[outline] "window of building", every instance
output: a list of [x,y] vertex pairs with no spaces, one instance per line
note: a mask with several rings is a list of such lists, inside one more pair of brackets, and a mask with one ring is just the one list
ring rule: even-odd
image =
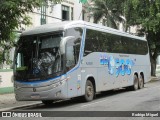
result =
[[46,2],[42,3],[41,10],[41,16],[40,23],[41,25],[46,24],[46,11],[47,7],[46,9],[46,3],[44,3]]
[[69,15],[69,7],[67,6],[62,5],[62,19],[65,20],[69,20],[70,16]]
[[85,20],[85,10],[82,10],[82,20]]

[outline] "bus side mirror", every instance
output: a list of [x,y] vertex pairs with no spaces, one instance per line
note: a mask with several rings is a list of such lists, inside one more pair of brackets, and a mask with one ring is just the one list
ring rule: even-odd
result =
[[75,37],[73,36],[66,36],[68,37],[64,37],[60,43],[60,50],[61,54],[65,54],[65,47],[67,42],[73,39],[75,39]]

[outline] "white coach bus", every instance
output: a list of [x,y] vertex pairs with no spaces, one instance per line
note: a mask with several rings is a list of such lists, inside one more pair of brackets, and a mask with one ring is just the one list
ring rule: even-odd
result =
[[31,100],[41,100],[45,104],[51,104],[54,100],[65,99],[81,96],[83,96],[86,101],[91,101],[94,97],[97,92],[109,90],[117,88],[126,87],[132,88],[134,90],[140,89],[144,87],[144,83],[150,80],[150,65],[149,52],[147,42],[144,38],[139,37],[131,35],[127,33],[106,27],[95,24],[82,21],[72,21],[70,22],[63,22],[43,25],[24,32],[22,33],[17,45],[15,53],[14,78],[15,96],[18,101]]

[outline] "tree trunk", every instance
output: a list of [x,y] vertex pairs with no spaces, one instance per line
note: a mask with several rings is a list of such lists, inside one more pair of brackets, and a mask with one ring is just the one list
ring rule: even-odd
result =
[[156,76],[156,60],[155,60],[151,57],[150,56],[151,64],[151,76]]

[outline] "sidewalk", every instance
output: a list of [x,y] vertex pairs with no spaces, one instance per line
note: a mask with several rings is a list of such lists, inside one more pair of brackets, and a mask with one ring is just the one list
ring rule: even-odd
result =
[[150,82],[154,82],[155,81],[160,80],[160,76],[152,76]]
[[8,109],[8,108],[12,108],[22,106],[33,105],[31,104],[41,103],[41,101],[16,101],[15,96],[15,94],[13,93],[9,94],[0,94],[0,111],[4,111]]

